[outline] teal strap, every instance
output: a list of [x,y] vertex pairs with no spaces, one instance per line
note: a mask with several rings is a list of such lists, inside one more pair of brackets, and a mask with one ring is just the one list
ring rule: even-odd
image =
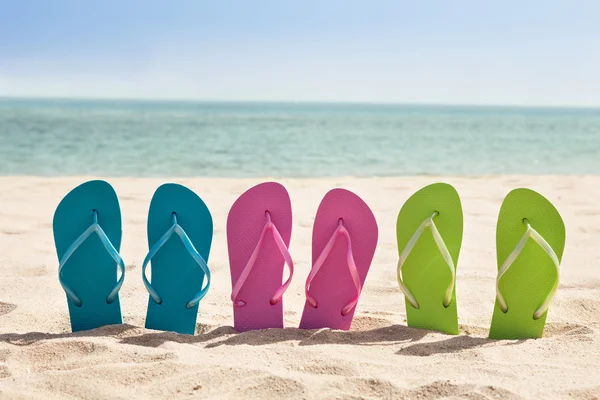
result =
[[106,299],[106,302],[110,304],[115,300],[124,281],[125,271],[125,266],[123,260],[98,222],[98,212],[93,209],[93,224],[84,231],[70,246],[65,252],[59,262],[59,282],[66,293],[68,298],[78,307],[82,307],[82,301],[63,279],[62,274],[62,270],[69,259],[87,238],[94,233],[96,233],[104,246],[106,250],[117,264],[121,271],[121,277]]
[[145,286],[153,300],[158,304],[162,304],[162,298],[147,279],[145,272],[148,264],[163,246],[171,237],[175,233],[179,236],[187,250],[192,257],[206,275],[206,285],[186,304],[186,308],[191,308],[197,305],[206,294],[210,286],[211,277],[209,268],[206,262],[196,249],[188,236],[181,226],[177,222],[177,217],[175,212],[172,216],[173,225],[167,231],[152,247],[144,260],[142,268],[142,276]]

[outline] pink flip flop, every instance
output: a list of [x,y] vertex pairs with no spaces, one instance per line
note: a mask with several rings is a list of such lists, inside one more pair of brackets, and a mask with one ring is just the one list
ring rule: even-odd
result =
[[[228,215],[227,226],[228,247],[232,284],[232,299],[234,310],[234,327],[238,331],[272,328],[283,328],[283,315],[282,296],[289,285],[293,275],[293,262],[288,250],[292,227],[292,215],[290,198],[285,188],[280,183],[268,182],[253,187],[240,196],[233,205]],[[289,278],[282,286],[284,262],[290,270]]]
[[300,329],[310,329],[327,328],[349,330],[351,325],[356,306],[376,248],[378,236],[378,227],[373,213],[364,201],[352,192],[344,189],[333,189],[326,194],[318,209],[313,228],[313,266],[305,284],[306,301],[300,325]]

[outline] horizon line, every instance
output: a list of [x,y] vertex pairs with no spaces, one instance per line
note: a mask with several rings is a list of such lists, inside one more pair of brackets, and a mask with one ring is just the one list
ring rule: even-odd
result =
[[0,94],[0,101],[5,100],[42,100],[95,102],[108,101],[138,103],[192,103],[233,104],[268,104],[273,105],[277,104],[288,105],[332,105],[377,106],[411,106],[434,107],[478,108],[515,108],[548,109],[593,110],[600,110],[600,105],[557,105],[549,104],[487,103],[483,104],[457,103],[417,102],[369,101],[345,100],[293,100],[285,99],[267,100],[247,99],[243,100],[239,99],[182,98],[170,97],[163,98],[155,97],[149,97],[117,96],[113,97],[107,96],[72,96],[36,95],[32,96],[10,95],[4,95]]

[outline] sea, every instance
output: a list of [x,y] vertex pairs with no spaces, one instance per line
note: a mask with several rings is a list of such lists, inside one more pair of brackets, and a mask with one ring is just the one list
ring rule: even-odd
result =
[[75,175],[150,177],[197,176],[220,177],[292,177],[446,175],[522,174],[600,174],[600,109],[590,109],[472,106],[357,104],[132,101],[116,100],[13,99],[0,99],[0,175],[70,176]]

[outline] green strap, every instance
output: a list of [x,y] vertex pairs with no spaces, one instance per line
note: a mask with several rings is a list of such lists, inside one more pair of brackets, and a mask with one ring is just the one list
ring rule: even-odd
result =
[[554,284],[550,292],[540,307],[534,313],[533,318],[537,320],[548,310],[556,294],[559,284],[559,269],[560,263],[556,254],[552,248],[547,242],[529,223],[526,218],[522,222],[528,227],[514,249],[506,259],[499,270],[496,282],[496,296],[500,307],[503,313],[508,312],[508,307],[499,287],[500,280],[517,258],[525,246],[529,238],[533,239],[547,254],[552,260],[556,268],[557,276]]
[[402,268],[410,253],[425,230],[429,226],[436,244],[442,255],[451,273],[452,279],[445,293],[443,303],[444,307],[448,307],[451,301],[456,278],[456,271],[454,263],[448,249],[433,220],[433,219],[440,214],[436,211],[428,218],[422,222],[409,241],[403,250],[400,256],[397,267],[397,277],[400,288],[408,301],[414,308],[419,309],[419,305],[416,299],[412,294],[402,279]]

